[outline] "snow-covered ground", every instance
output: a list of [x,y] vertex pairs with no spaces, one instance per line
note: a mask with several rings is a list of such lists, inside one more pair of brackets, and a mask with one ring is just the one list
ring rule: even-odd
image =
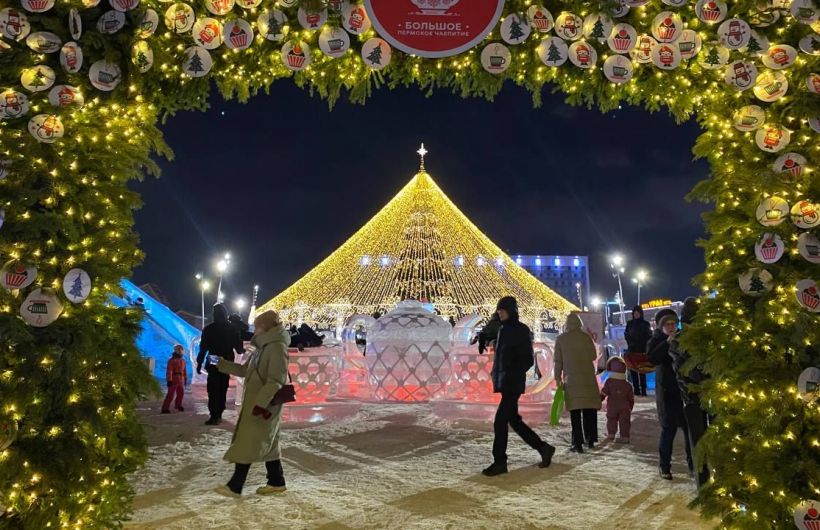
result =
[[[141,412],[151,446],[149,464],[131,478],[137,492],[130,529],[382,529],[500,528],[521,529],[702,529],[713,527],[686,506],[695,492],[686,472],[680,433],[676,442],[675,481],[662,481],[657,474],[657,429],[653,398],[641,398],[633,415],[633,445],[602,444],[595,450],[579,456],[568,452],[569,428],[566,417],[557,428],[542,425],[535,430],[559,448],[549,470],[536,468],[537,455],[511,432],[509,454],[510,474],[492,478],[483,477],[479,471],[490,462],[491,425],[448,423],[432,415],[426,405],[364,405],[358,415],[338,422],[306,428],[286,428],[283,434],[284,462],[288,491],[280,496],[259,498],[253,491],[265,481],[263,464],[252,468],[243,500],[220,497],[211,490],[228,479],[233,466],[221,460],[231,438],[232,421],[217,427],[204,427],[206,408],[198,388],[195,398],[186,395],[186,412],[160,416],[158,402],[143,403]],[[599,415],[601,433],[605,433],[603,413]],[[236,412],[228,410],[225,417],[233,421]]]

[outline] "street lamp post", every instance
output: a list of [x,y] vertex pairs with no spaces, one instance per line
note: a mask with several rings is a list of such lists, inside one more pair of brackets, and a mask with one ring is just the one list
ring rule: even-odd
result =
[[641,287],[645,282],[648,276],[645,270],[639,270],[636,277],[631,280],[637,284],[637,304],[640,305],[641,303]]
[[[621,275],[625,270],[623,266],[624,258],[620,255],[614,255],[610,264],[613,273],[613,277],[618,279],[618,300],[621,316],[621,320],[624,321],[625,317],[624,301],[622,284]],[[623,322],[621,322],[622,326]]]
[[583,308],[583,299],[581,287],[581,283],[580,282],[575,283],[577,298],[578,296],[579,306],[582,310]]
[[203,277],[202,273],[197,273],[194,277],[198,280],[201,294],[201,324],[200,328],[204,330],[205,320],[205,298],[204,300],[205,292],[210,288],[210,282]]
[[222,291],[222,287],[223,277],[229,267],[231,258],[230,253],[226,253],[223,258],[217,262],[216,267],[218,274],[219,279],[218,283],[217,296],[217,302],[220,303],[224,301],[224,295]]

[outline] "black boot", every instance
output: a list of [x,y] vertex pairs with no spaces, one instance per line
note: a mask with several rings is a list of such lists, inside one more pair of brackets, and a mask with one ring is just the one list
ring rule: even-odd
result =
[[508,471],[506,462],[502,463],[495,462],[481,472],[482,474],[489,477],[495,476],[507,473]]
[[219,425],[221,422],[221,418],[220,418],[212,416],[205,422],[205,425]]
[[539,468],[547,468],[551,465],[551,461],[553,456],[555,452],[555,447],[545,442],[542,447],[537,450],[541,456],[542,460],[539,464]]

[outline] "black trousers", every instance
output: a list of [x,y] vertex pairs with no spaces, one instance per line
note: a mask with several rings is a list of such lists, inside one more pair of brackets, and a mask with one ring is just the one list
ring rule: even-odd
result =
[[642,374],[636,371],[630,370],[629,373],[635,396],[636,395],[643,396],[647,396],[647,389],[646,374]]
[[208,368],[207,382],[208,404],[209,413],[212,418],[220,418],[226,407],[226,400],[229,383],[229,375],[219,372],[214,368]]
[[662,471],[667,472],[671,471],[671,464],[673,449],[674,439],[677,433],[678,429],[682,429],[683,431],[687,464],[690,471],[694,471],[694,466],[692,458],[692,453],[689,434],[686,422],[679,425],[675,425],[673,421],[670,425],[661,424],[661,430],[659,442],[659,447],[660,467]]
[[[705,432],[710,422],[707,413],[696,403],[684,405],[684,414],[688,430],[689,444],[693,453],[699,440]],[[697,472],[696,478],[698,487],[702,486],[709,480],[710,472],[705,462]]]
[[[247,478],[251,464],[241,464],[237,463],[233,474],[227,485],[234,493],[241,493]],[[274,460],[265,462],[267,473],[267,484],[271,486],[285,486],[282,466],[280,460]]]
[[570,411],[572,431],[572,445],[575,447],[581,447],[585,441],[588,443],[595,443],[598,441],[597,422],[597,409],[576,409]]
[[518,412],[518,401],[521,394],[513,393],[503,393],[497,410],[494,422],[494,440],[492,452],[495,463],[506,463],[507,459],[506,451],[508,443],[508,425],[532,448],[538,450],[546,445],[537,434],[528,426],[524,422]]

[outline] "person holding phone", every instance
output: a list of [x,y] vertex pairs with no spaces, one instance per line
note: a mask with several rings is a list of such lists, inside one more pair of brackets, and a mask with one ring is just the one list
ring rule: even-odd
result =
[[230,447],[224,456],[224,460],[235,464],[234,473],[226,485],[217,487],[215,492],[230,497],[240,497],[252,463],[265,462],[267,473],[267,484],[255,490],[260,496],[284,492],[286,487],[281,460],[279,441],[279,430],[283,405],[270,405],[273,398],[288,381],[288,347],[291,337],[275,311],[266,311],[255,318],[255,334],[250,343],[256,348],[245,364],[238,364],[217,356],[215,368],[220,372],[244,378],[244,389],[242,405]]
[[[233,362],[236,353],[244,353],[244,346],[238,329],[228,321],[228,311],[222,303],[216,303],[213,308],[213,322],[203,329],[197,360],[196,374],[201,374],[207,355],[214,355]],[[205,423],[209,425],[218,425],[221,421],[221,417],[226,407],[226,400],[229,383],[229,376],[216,370],[211,362],[204,366],[208,375],[207,380],[208,406],[210,417]]]

